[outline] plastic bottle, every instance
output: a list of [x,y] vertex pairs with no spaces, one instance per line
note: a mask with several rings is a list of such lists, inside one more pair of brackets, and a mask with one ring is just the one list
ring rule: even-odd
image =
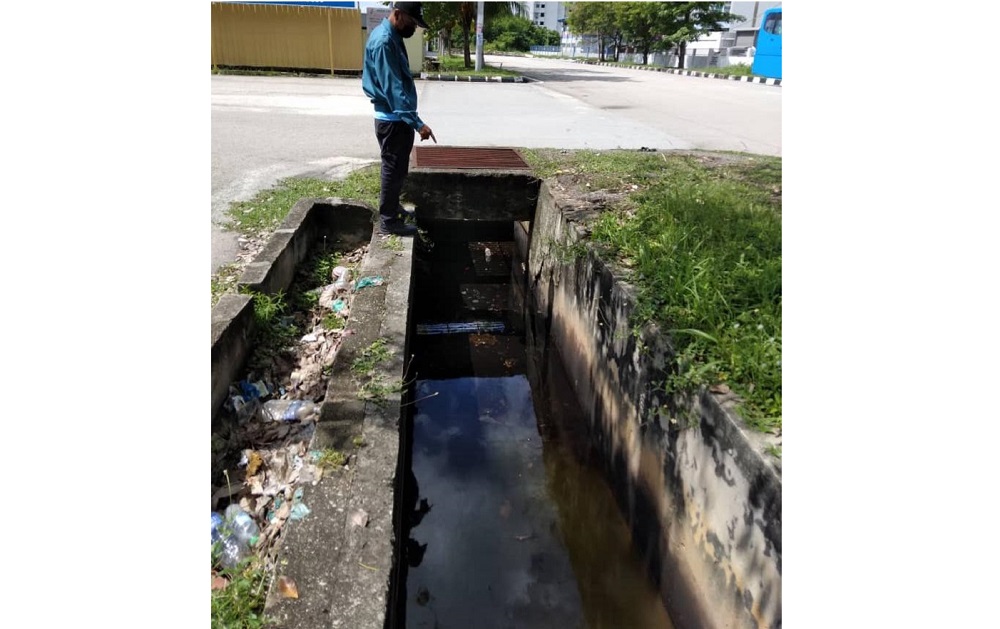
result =
[[249,547],[234,534],[230,534],[221,538],[219,549],[219,563],[221,567],[227,569],[236,567],[240,562],[249,555]]
[[225,520],[228,524],[232,532],[238,539],[249,547],[255,546],[259,538],[260,530],[253,518],[237,504],[230,504],[225,511]]
[[223,516],[216,512],[211,512],[212,526],[212,531],[211,533],[213,546],[223,538],[222,529],[224,524],[224,520]]
[[336,280],[333,285],[334,289],[338,294],[347,292],[352,288],[351,273],[349,269],[344,269],[343,271]]
[[249,553],[249,544],[242,539],[233,529],[234,525],[221,515],[212,511],[212,543],[213,557],[217,559],[222,568],[235,568]]
[[310,419],[313,415],[318,413],[319,407],[314,403],[309,401],[295,400],[272,400],[263,404],[260,408],[260,414],[261,418],[267,421],[280,421],[284,422],[299,421],[304,421]]

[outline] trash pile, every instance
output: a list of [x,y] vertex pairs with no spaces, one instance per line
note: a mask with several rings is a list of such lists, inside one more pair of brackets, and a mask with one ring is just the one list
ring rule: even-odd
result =
[[[339,258],[344,265],[332,269],[330,284],[315,288],[298,281],[291,289],[288,302],[315,304],[283,317],[284,323],[304,333],[291,346],[276,353],[257,353],[248,362],[255,367],[245,378],[232,384],[221,414],[223,427],[213,434],[212,531],[213,563],[213,589],[227,586],[215,569],[233,568],[250,555],[273,559],[274,544],[286,523],[304,518],[310,513],[302,489],[339,469],[347,468],[349,457],[330,451],[310,450],[322,400],[326,392],[329,369],[345,335],[352,297],[361,282],[353,282],[350,265],[359,265],[368,248],[364,246]],[[365,278],[365,285],[373,285],[373,278]],[[296,298],[305,294],[309,299]]]

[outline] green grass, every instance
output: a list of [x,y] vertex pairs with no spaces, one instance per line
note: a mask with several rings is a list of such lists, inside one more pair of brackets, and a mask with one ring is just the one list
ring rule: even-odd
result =
[[333,331],[342,329],[346,326],[346,321],[342,316],[332,311],[331,313],[324,316],[321,322],[322,327],[327,330]]
[[[249,237],[259,236],[274,231],[297,201],[303,198],[337,197],[362,201],[373,207],[377,207],[380,183],[380,164],[373,164],[354,171],[341,181],[330,181],[308,178],[290,178],[279,181],[274,187],[260,192],[248,201],[232,203],[226,211],[226,218],[223,227]],[[221,296],[235,288],[241,269],[234,263],[222,267],[211,277],[211,297],[213,308]],[[340,263],[336,256],[322,262],[314,269],[317,285],[324,285],[332,282],[330,271]],[[330,280],[320,279],[321,276]]]
[[267,589],[268,572],[257,557],[250,557],[234,569],[221,571],[231,581],[224,589],[211,591],[211,628],[216,629],[260,629],[268,622],[264,616],[264,607]]
[[395,252],[399,252],[403,250],[403,243],[401,238],[397,235],[391,235],[383,242],[383,247],[387,249]]
[[367,348],[363,349],[351,364],[351,372],[362,381],[358,391],[358,398],[378,402],[390,395],[402,391],[405,383],[398,381],[388,384],[384,377],[376,371],[378,366],[388,360],[392,354],[386,343],[385,339],[378,338]]
[[668,391],[683,391],[717,383],[726,383],[744,399],[739,413],[753,427],[762,431],[781,430],[781,158],[727,154],[712,158],[697,153],[673,155],[627,151],[581,152],[565,156],[553,151],[523,151],[524,156],[541,176],[570,175],[591,183],[591,189],[622,193],[622,197],[593,222],[590,243],[606,260],[614,260],[637,290],[637,307],[633,327],[655,323],[670,334],[680,368],[664,384]]
[[507,76],[516,77],[521,75],[519,73],[484,64],[483,69],[479,71],[474,70],[475,64],[475,54],[473,53],[472,60],[473,66],[469,69],[465,68],[464,61],[464,54],[460,53],[456,55],[446,56],[439,56],[440,70],[427,71],[434,74],[439,73],[444,74],[464,76]]
[[382,337],[374,341],[370,346],[362,350],[352,363],[351,368],[352,373],[359,376],[370,375],[379,364],[389,359],[391,355],[390,351],[386,346],[386,341]]
[[314,455],[316,465],[324,469],[335,469],[344,466],[347,461],[347,457],[343,452],[328,448],[320,451]]
[[226,212],[227,220],[222,227],[239,232],[244,235],[253,235],[275,229],[296,202],[303,198],[332,196],[363,201],[377,208],[380,182],[380,164],[373,164],[352,172],[343,181],[330,181],[308,178],[290,178],[282,180],[274,187],[260,192],[248,201],[232,203]]
[[751,66],[744,64],[738,64],[719,68],[706,68],[701,70],[709,73],[733,76],[753,76],[751,70]]
[[[742,63],[724,67],[679,68],[659,66],[651,64],[644,64],[630,61],[620,61],[616,62],[611,59],[606,59],[603,63],[629,68],[642,67],[655,67],[667,70],[677,70],[697,72],[701,72],[707,74],[711,74],[733,76],[761,76],[752,74],[751,66]],[[589,60],[582,58],[577,59],[583,61],[598,62],[594,59]]]

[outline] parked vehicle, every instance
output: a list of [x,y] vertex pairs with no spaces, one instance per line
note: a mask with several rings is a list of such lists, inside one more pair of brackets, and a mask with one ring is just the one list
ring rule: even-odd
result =
[[756,50],[751,70],[754,75],[778,79],[782,79],[782,8],[772,8],[764,12],[755,45]]

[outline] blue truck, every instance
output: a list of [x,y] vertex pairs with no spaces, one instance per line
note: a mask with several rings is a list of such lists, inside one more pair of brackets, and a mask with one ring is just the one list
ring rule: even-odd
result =
[[755,46],[756,50],[751,70],[754,75],[778,79],[782,79],[782,8],[772,8],[764,12],[757,35]]

